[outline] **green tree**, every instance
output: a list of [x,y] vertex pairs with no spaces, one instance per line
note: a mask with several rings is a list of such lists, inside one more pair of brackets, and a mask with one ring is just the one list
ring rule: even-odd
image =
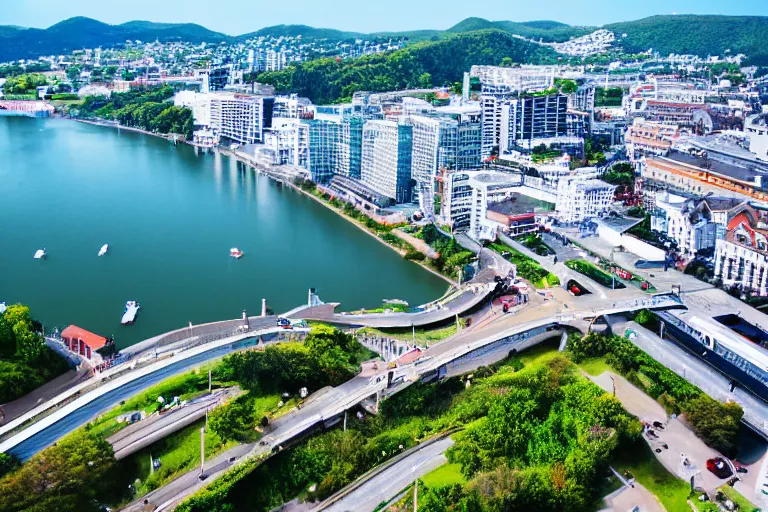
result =
[[255,426],[256,420],[253,416],[253,409],[248,396],[245,396],[215,409],[209,414],[208,423],[213,432],[217,434],[223,442],[231,441],[248,442],[253,440],[255,436]]
[[107,477],[115,462],[111,445],[99,436],[81,432],[65,437],[55,445],[44,450],[33,457],[19,469],[8,474],[0,480],[0,510],[10,512],[55,510],[59,512],[85,512],[99,510],[97,501],[110,483]]

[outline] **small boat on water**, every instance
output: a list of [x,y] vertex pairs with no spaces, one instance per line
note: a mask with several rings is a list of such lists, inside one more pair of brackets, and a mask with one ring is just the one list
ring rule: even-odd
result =
[[108,244],[104,244],[100,249],[98,253],[99,258],[100,257],[106,254],[108,250],[109,247]]
[[128,301],[126,304],[124,313],[121,322],[122,325],[129,325],[134,323],[137,314],[140,308],[140,304],[136,301]]
[[42,259],[46,257],[47,256],[45,247],[41,249],[37,250],[34,255],[34,259]]
[[240,259],[244,254],[245,253],[237,248],[231,248],[230,251],[230,256],[236,259]]

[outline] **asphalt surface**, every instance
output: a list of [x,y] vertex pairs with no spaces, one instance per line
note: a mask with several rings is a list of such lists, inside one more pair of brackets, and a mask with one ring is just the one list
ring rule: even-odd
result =
[[757,430],[761,432],[763,436],[768,437],[768,404],[746,391],[737,387],[731,392],[729,379],[704,361],[673,342],[662,339],[654,333],[633,322],[616,322],[617,333],[623,333],[627,327],[635,331],[639,336],[631,341],[654,359],[675,373],[701,389],[709,396],[723,402],[731,401],[739,403],[744,411],[744,420]]
[[278,450],[289,440],[320,423],[336,416],[369,394],[374,394],[377,388],[370,386],[370,377],[356,377],[338,387],[324,390],[313,396],[302,407],[274,420],[269,429],[258,443],[239,445],[222,453],[207,464],[204,472],[207,477],[203,482],[198,477],[200,470],[192,470],[166,485],[146,495],[122,509],[128,511],[142,511],[145,499],[160,510],[170,509],[183,498],[196,491],[222,474],[232,466],[247,456],[251,457],[265,455],[274,449]]
[[187,426],[204,417],[207,410],[213,409],[233,396],[233,390],[229,389],[218,390],[210,395],[206,395],[182,406],[177,407],[163,414],[154,414],[145,419],[128,426],[107,439],[112,446],[117,460],[125,458],[147,446]]
[[343,498],[327,508],[321,509],[330,512],[373,512],[379,504],[392,498],[414,481],[447,462],[444,454],[454,443],[451,438],[447,437],[415,452],[386,469],[372,478]]
[[[194,367],[209,360],[217,358],[257,343],[257,338],[247,338],[239,341],[203,352],[179,361],[115,387],[92,399],[87,394],[61,408],[55,413],[32,425],[16,436],[23,435],[31,429],[35,429],[34,433],[17,442],[12,438],[2,444],[13,444],[13,446],[4,450],[24,460],[28,459],[41,450],[53,444],[56,440],[86,423],[99,414],[118,404],[122,400],[134,395],[144,389],[169,377]],[[104,391],[101,387],[94,391]]]

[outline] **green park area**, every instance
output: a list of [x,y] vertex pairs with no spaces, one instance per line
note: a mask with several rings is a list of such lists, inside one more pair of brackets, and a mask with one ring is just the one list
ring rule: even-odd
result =
[[541,266],[538,262],[507,245],[500,242],[490,243],[489,248],[500,254],[507,260],[516,265],[518,276],[532,283],[534,287],[541,289],[557,286],[560,282],[558,277]]
[[581,274],[586,276],[604,286],[611,289],[618,289],[625,288],[625,285],[616,277],[604,271],[592,263],[582,259],[568,260],[564,263],[567,267]]

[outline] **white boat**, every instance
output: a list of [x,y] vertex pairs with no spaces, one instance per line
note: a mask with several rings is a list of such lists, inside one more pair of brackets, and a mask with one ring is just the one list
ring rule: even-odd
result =
[[104,244],[100,249],[98,253],[98,255],[99,257],[105,255],[107,252],[109,247],[108,244]]
[[34,259],[42,259],[46,257],[46,252],[45,248],[44,248],[37,250],[34,255]]
[[244,254],[244,252],[239,250],[238,248],[231,248],[230,251],[230,256],[231,256],[236,259],[240,259]]
[[136,301],[128,301],[126,304],[124,313],[120,324],[126,325],[133,324],[140,307],[139,303]]

